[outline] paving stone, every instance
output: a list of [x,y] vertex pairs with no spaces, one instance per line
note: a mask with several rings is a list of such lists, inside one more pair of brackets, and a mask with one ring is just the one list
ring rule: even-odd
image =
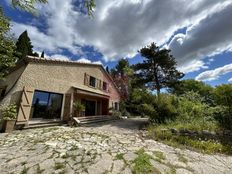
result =
[[171,171],[169,167],[161,163],[159,163],[159,162],[152,159],[150,161],[153,167],[162,173],[170,173]]
[[[216,155],[208,155],[184,149],[180,149],[171,147],[153,140],[145,139],[145,137],[140,138],[138,127],[133,121],[133,119],[127,119],[127,121],[121,120],[109,124],[105,124],[98,123],[98,126],[79,127],[75,128],[65,127],[43,128],[18,131],[8,134],[0,134],[0,162],[1,174],[8,173],[19,173],[23,171],[24,167],[28,168],[28,174],[37,172],[37,165],[44,174],[58,173],[65,169],[66,173],[91,173],[95,174],[107,172],[115,174],[118,173],[131,174],[131,168],[134,166],[133,161],[137,156],[135,152],[142,148],[149,154],[154,157],[153,151],[162,151],[166,159],[161,163],[151,159],[151,164],[156,168],[163,173],[171,172],[170,166],[176,166],[176,174],[188,174],[192,173],[196,174],[200,173],[205,174],[216,174],[218,173],[231,174],[232,168],[232,156]],[[129,165],[125,166],[124,161],[115,158],[118,153],[123,153],[125,159]],[[181,162],[178,158],[178,153],[183,154],[188,161],[187,163]],[[55,163],[60,163],[65,165],[61,169],[55,170]]]
[[182,168],[178,168],[177,170],[176,168],[176,174],[192,174],[192,172],[188,170]]
[[130,162],[134,160],[138,155],[132,152],[129,152],[127,153],[123,156],[126,161]]
[[113,163],[113,169],[111,173],[114,174],[120,174],[121,173],[123,168],[125,165],[123,160],[115,160]]

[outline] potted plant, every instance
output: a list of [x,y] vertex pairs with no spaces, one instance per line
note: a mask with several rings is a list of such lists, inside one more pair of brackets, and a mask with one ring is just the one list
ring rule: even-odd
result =
[[85,111],[85,105],[84,105],[79,101],[77,101],[73,103],[73,106],[76,113],[75,116],[80,117],[82,112]]
[[3,125],[3,131],[8,133],[12,131],[14,129],[15,121],[16,123],[17,111],[17,106],[15,104],[11,104],[5,107],[1,110]]

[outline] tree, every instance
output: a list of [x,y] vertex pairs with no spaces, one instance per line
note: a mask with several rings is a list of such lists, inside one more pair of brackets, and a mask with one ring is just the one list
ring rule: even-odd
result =
[[197,92],[200,96],[204,98],[205,102],[207,102],[209,104],[213,104],[213,87],[212,87],[201,81],[197,81],[193,79],[188,79],[186,80],[182,80],[177,83],[174,84],[169,88],[169,92],[176,95],[182,95],[188,92]]
[[16,43],[16,51],[21,54],[20,55],[19,59],[24,58],[26,58],[27,55],[35,56],[33,54],[33,49],[32,51],[33,46],[32,45],[29,37],[28,36],[27,30],[25,30],[19,37],[17,42]]
[[8,73],[10,68],[15,66],[16,59],[15,54],[15,45],[13,41],[13,40],[9,34],[10,29],[10,25],[9,20],[5,17],[3,13],[2,8],[0,8],[0,79],[3,79],[6,74]]
[[139,63],[134,67],[137,71],[137,75],[140,79],[140,80],[144,82],[145,86],[149,89],[152,90],[156,89],[157,90],[157,94],[159,97],[160,91],[161,89],[165,87],[169,87],[176,83],[178,80],[184,76],[184,74],[180,72],[176,69],[176,64],[177,64],[174,57],[170,54],[170,50],[165,49],[161,49],[158,47],[153,43],[152,44],[141,49],[139,52],[144,58],[144,59],[143,63]]
[[42,52],[40,57],[43,58],[44,58],[44,51]]
[[115,83],[119,89],[122,100],[126,100],[128,98],[130,86],[130,81],[129,77],[133,74],[133,72],[129,65],[129,63],[127,59],[121,59],[115,67],[115,68],[112,69],[111,72],[112,77]]
[[[13,7],[15,8],[19,8],[25,11],[36,14],[37,10],[36,12],[35,4],[37,3],[44,4],[48,3],[48,0],[11,0],[12,4]],[[87,10],[87,12],[89,16],[93,16],[94,8],[96,7],[95,0],[84,0],[85,6]]]
[[232,113],[232,84],[222,84],[224,85],[217,86],[214,90],[214,95],[216,102],[218,105],[222,105],[228,107]]

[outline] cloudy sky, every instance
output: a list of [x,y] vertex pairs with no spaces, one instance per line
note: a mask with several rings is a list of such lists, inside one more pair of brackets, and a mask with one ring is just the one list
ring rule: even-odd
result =
[[24,12],[12,9],[9,4],[9,0],[1,0],[0,5],[4,7],[6,15],[11,18],[12,28],[16,38],[25,30],[27,30],[34,46],[34,50],[38,52],[45,51],[46,56],[52,58],[76,60],[87,62],[101,63],[105,66],[113,67],[120,58],[129,58],[130,63],[136,63],[143,60],[137,51],[144,46],[154,42],[162,47],[169,48],[176,59],[178,63],[178,68],[186,74],[185,78],[191,78],[204,81],[209,84],[216,85],[223,83],[232,83],[232,0],[125,0],[96,0],[96,7],[93,18],[88,17],[83,11],[83,5],[80,0],[48,0],[49,4],[37,6],[39,15],[37,17]]

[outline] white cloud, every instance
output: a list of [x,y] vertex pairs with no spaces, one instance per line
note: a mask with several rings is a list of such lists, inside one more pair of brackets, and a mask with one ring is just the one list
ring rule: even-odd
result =
[[[206,68],[201,59],[207,56],[231,49],[231,43],[232,39],[230,18],[232,14],[232,8],[227,4],[232,4],[231,0],[217,1],[219,0],[192,0],[194,1],[178,0],[167,1],[161,0],[96,0],[97,7],[96,7],[93,20],[79,12],[78,0],[68,0],[64,1],[58,0],[56,1],[49,1],[49,3],[43,6],[39,6],[40,11],[45,22],[46,29],[42,31],[35,26],[13,22],[13,30],[18,36],[23,30],[27,29],[34,46],[38,50],[49,52],[54,52],[61,54],[63,48],[67,49],[74,54],[79,54],[85,57],[86,56],[79,47],[89,45],[94,47],[94,49],[102,53],[105,60],[107,61],[119,59],[123,57],[133,57],[141,47],[151,43],[153,41],[160,45],[164,44],[168,41],[175,31],[181,28],[187,27],[187,34],[178,34],[174,37],[169,45],[180,66],[186,65],[193,61],[198,64],[185,70],[190,72],[202,68]],[[33,21],[34,25],[37,22]]]
[[81,59],[77,60],[77,62],[84,63],[91,63],[91,60],[84,58],[79,58]]
[[209,67],[207,66],[206,66],[204,62],[200,60],[194,60],[190,62],[179,67],[178,68],[179,71],[186,73],[188,73],[200,70],[201,69],[206,69]]
[[101,61],[92,61],[86,58],[81,58],[76,61],[82,63],[87,63],[98,64],[103,65]]
[[232,83],[232,79],[231,77],[228,81],[228,82]]
[[[225,4],[218,6],[216,12],[208,16],[197,23],[196,23],[187,29],[186,34],[178,34],[174,36],[169,45],[169,47],[172,51],[172,54],[176,57],[179,64],[183,64],[187,63],[192,60],[198,60],[220,54],[226,51],[231,51],[232,47],[232,32],[231,34],[232,27],[232,23],[227,22],[231,20],[232,12],[232,4],[228,5],[228,0]],[[210,58],[209,61],[213,61]]]
[[222,67],[217,68],[213,70],[209,70],[201,73],[195,78],[196,80],[205,81],[210,81],[218,79],[219,77],[225,74],[232,72],[232,64],[227,64],[229,65],[226,65]]
[[47,56],[45,53],[45,58],[48,58],[56,60],[69,61],[70,59],[66,56],[58,54],[53,54],[55,55]]

